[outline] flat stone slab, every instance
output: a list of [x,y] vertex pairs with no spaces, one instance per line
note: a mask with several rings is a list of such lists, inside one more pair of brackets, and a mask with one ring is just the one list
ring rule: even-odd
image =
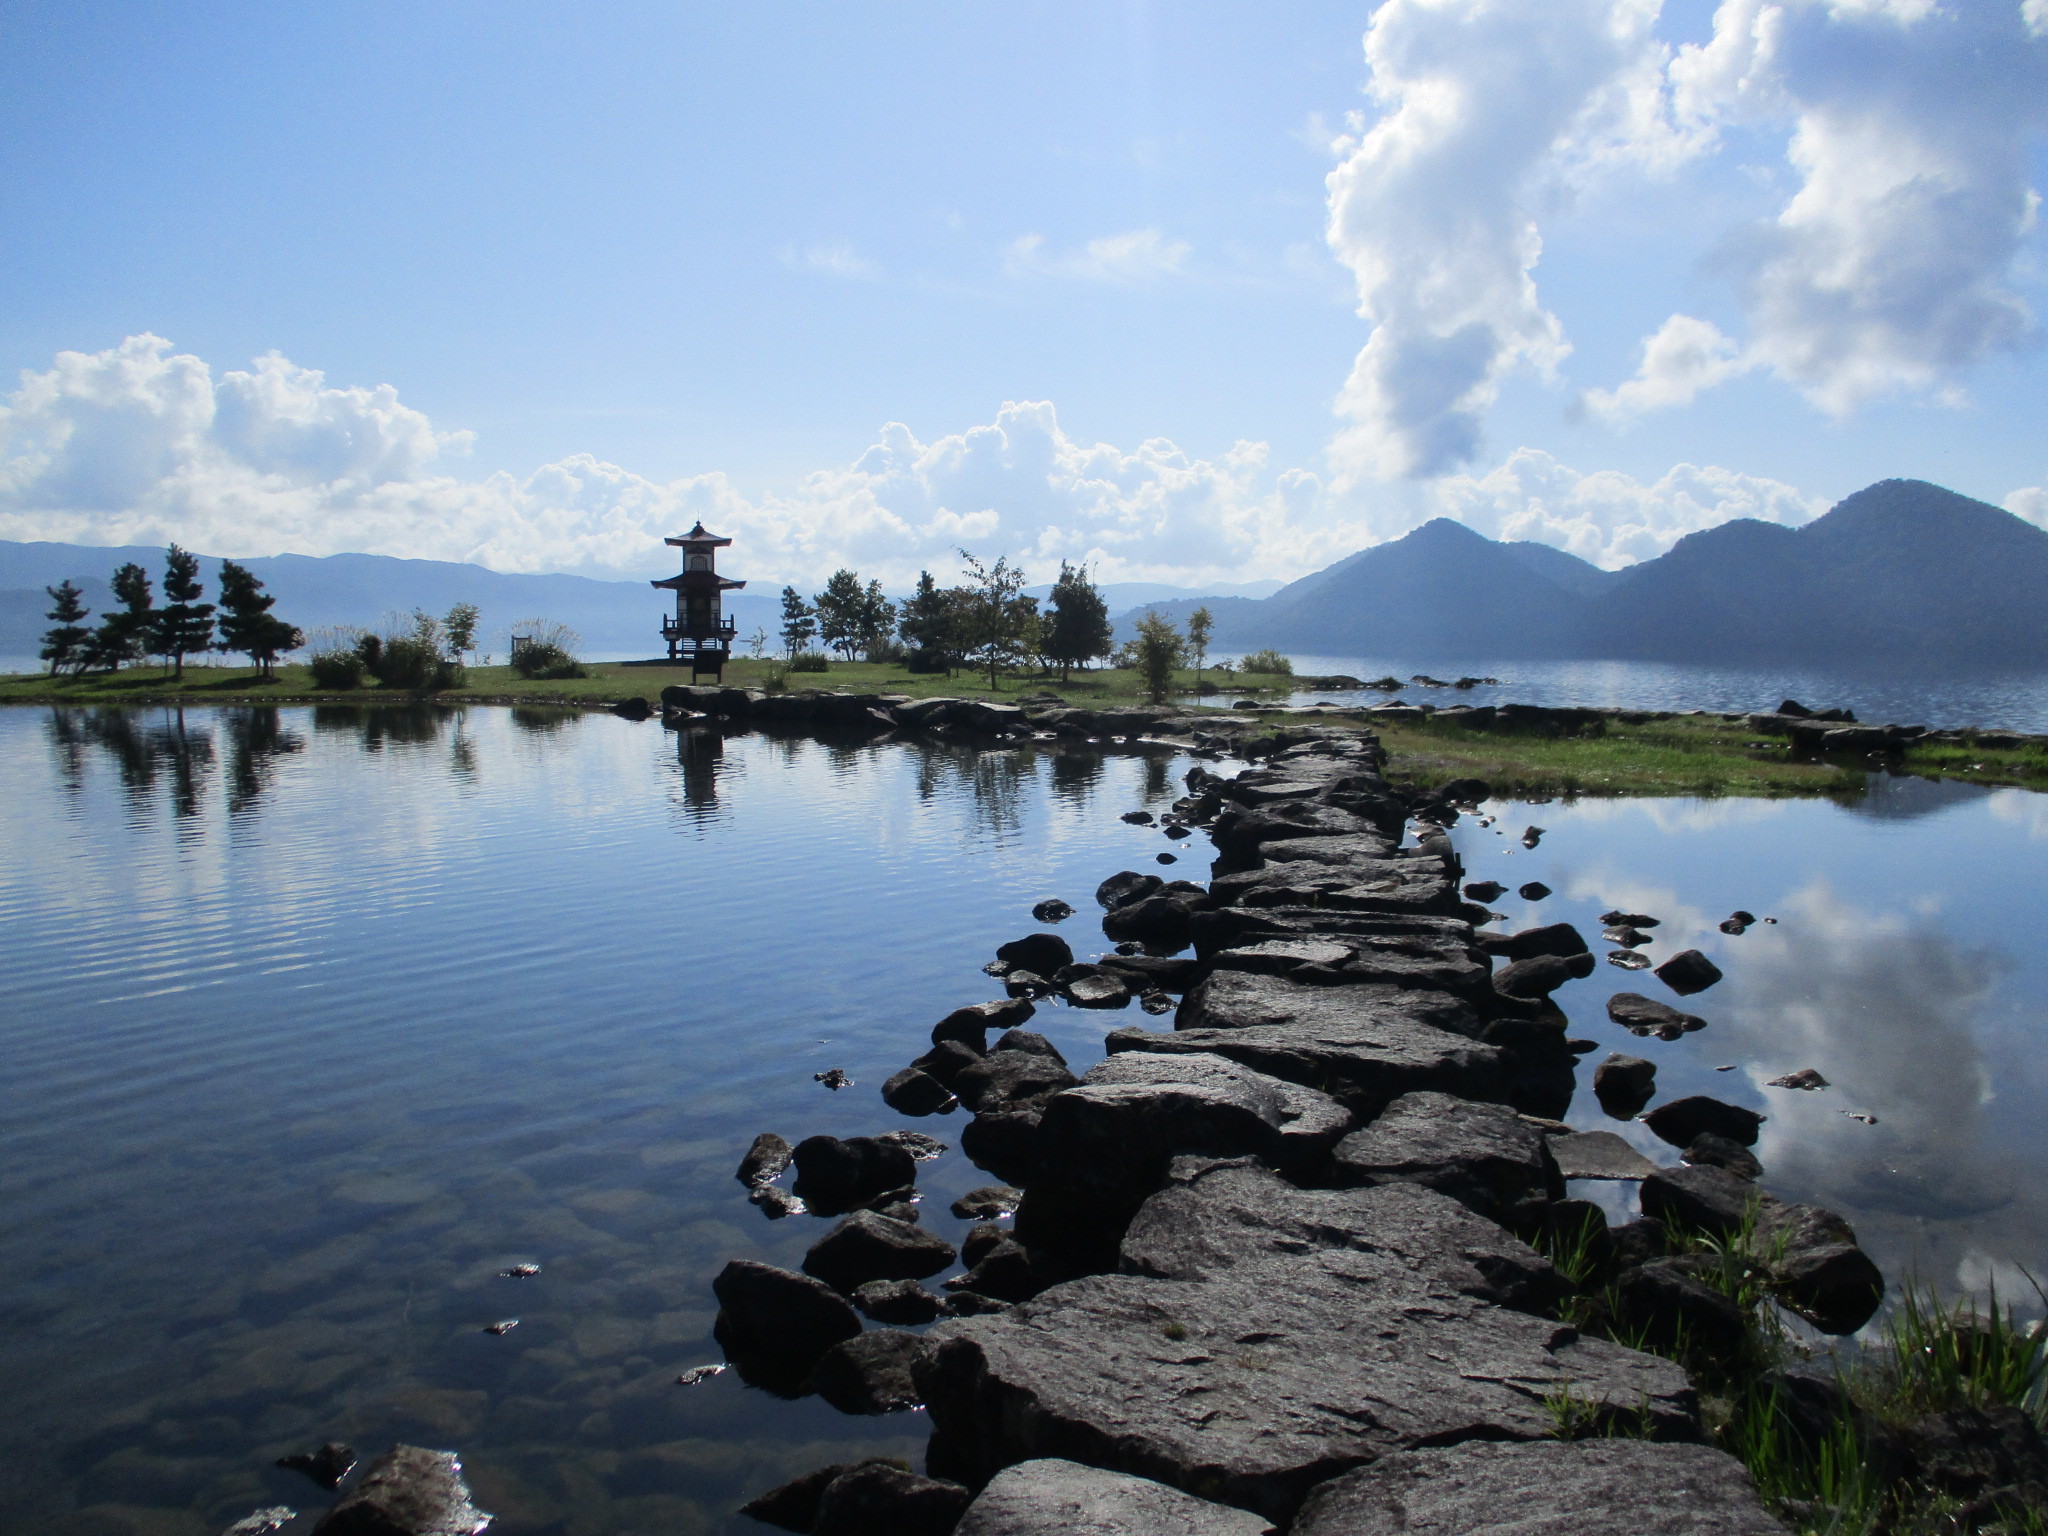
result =
[[1549,1136],[1548,1145],[1562,1176],[1567,1179],[1640,1180],[1654,1172],[1657,1166],[1616,1133],[1602,1130]]
[[998,1474],[974,1501],[956,1529],[955,1536],[1273,1536],[1274,1527],[1258,1515],[1191,1496],[1160,1483],[1057,1459],[1039,1459],[1015,1465]]
[[1176,1160],[1167,1187],[1147,1200],[1125,1234],[1120,1255],[1122,1272],[1167,1279],[1200,1280],[1247,1262],[1322,1250],[1348,1249],[1371,1257],[1380,1265],[1379,1282],[1391,1291],[1408,1286],[1425,1295],[1466,1296],[1548,1316],[1564,1293],[1563,1282],[1549,1262],[1504,1229],[1447,1196],[1411,1183],[1350,1190],[1302,1190],[1247,1159],[1223,1160],[1187,1157]]
[[1390,1283],[1385,1262],[1366,1252],[1336,1250],[1242,1261],[1198,1282],[1103,1274],[1059,1285],[1003,1314],[941,1322],[917,1374],[935,1429],[930,1455],[934,1470],[975,1484],[1020,1461],[1056,1456],[1163,1482],[1286,1522],[1315,1484],[1391,1452],[1458,1439],[1539,1440],[1553,1436],[1557,1419],[1544,1400],[1566,1393],[1667,1439],[1699,1437],[1695,1392],[1676,1364],[1583,1335],[1571,1327],[1466,1297],[1422,1295],[1414,1285]]
[[1417,861],[1389,860],[1335,865],[1306,861],[1267,865],[1257,870],[1221,876],[1211,884],[1217,902],[1247,906],[1315,906],[1335,911],[1453,914],[1459,904],[1457,891],[1439,859],[1426,866]]
[[1703,1445],[1661,1444],[1629,1439],[1513,1444],[1478,1443],[1399,1453],[1322,1485],[1311,1493],[1290,1536],[1517,1536],[1785,1536],[1785,1527],[1766,1511],[1746,1470],[1727,1453]]
[[1333,1098],[1315,1090],[1264,1074],[1211,1052],[1170,1055],[1126,1052],[1099,1062],[1082,1077],[1082,1085],[1226,1082],[1250,1086],[1260,1093],[1271,1093],[1277,1102],[1278,1157],[1282,1167],[1307,1166],[1316,1161],[1351,1128],[1355,1117]]
[[1256,1026],[1411,1023],[1477,1041],[1483,1027],[1470,1005],[1452,995],[1389,985],[1318,986],[1244,972],[1225,972],[1211,976],[1186,996],[1175,1021],[1180,1029],[1242,1029]]
[[1563,1195],[1563,1181],[1539,1131],[1522,1116],[1504,1105],[1474,1102],[1442,1093],[1425,1091],[1406,1094],[1393,1102],[1368,1126],[1344,1138],[1331,1155],[1331,1181],[1345,1186],[1415,1183],[1455,1198],[1484,1216],[1525,1226],[1539,1220],[1550,1201]]

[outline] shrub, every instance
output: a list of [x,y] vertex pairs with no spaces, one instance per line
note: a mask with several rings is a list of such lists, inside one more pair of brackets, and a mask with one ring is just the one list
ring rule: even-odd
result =
[[337,691],[353,689],[361,685],[365,670],[361,656],[353,649],[320,651],[312,654],[308,662],[314,687],[324,690]]
[[826,653],[815,651],[804,651],[797,654],[789,663],[788,670],[795,673],[827,673],[829,664]]
[[1272,649],[1262,649],[1245,656],[1238,665],[1242,672],[1289,676],[1293,675],[1292,663],[1288,657]]
[[781,664],[772,664],[766,668],[762,683],[763,692],[769,694],[781,694],[788,691],[788,667]]
[[586,677],[587,672],[575,655],[575,649],[580,643],[580,637],[566,625],[530,620],[513,626],[513,636],[522,640],[512,656],[511,664],[523,677],[548,680]]
[[932,674],[951,672],[950,659],[946,653],[933,649],[920,649],[910,652],[905,663],[907,671],[913,674]]

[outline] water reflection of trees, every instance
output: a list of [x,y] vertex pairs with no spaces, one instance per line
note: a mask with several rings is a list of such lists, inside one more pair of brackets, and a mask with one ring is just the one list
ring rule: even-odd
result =
[[211,734],[179,707],[153,711],[110,708],[81,709],[58,707],[52,709],[46,729],[58,754],[60,771],[68,790],[82,789],[87,748],[95,748],[114,764],[131,807],[140,813],[149,807],[159,782],[166,784],[173,813],[182,819],[198,815],[205,784],[216,760]]
[[1039,754],[1030,748],[987,750],[951,742],[927,740],[913,744],[915,789],[921,801],[929,802],[943,794],[959,796],[968,802],[977,829],[1001,838],[1016,834],[1022,829],[1024,801],[1038,783]]
[[1049,754],[1051,792],[1055,798],[1082,809],[1090,801],[1103,776],[1104,760],[1100,752],[1054,751]]
[[518,731],[531,736],[546,737],[558,735],[571,723],[582,720],[582,712],[577,710],[524,706],[512,706],[509,711],[511,722]]
[[318,705],[313,710],[313,728],[319,734],[355,735],[365,750],[375,752],[389,745],[411,746],[431,744],[439,740],[445,728],[462,715],[458,708],[428,703],[365,705]]
[[233,819],[250,813],[274,781],[276,760],[304,751],[306,743],[303,736],[284,727],[277,708],[266,706],[227,710],[224,721],[228,750],[228,812]]

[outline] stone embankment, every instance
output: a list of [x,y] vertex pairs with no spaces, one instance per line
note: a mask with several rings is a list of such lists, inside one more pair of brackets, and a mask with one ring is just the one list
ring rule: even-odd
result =
[[[1550,994],[1593,968],[1585,941],[1569,925],[1483,935],[1444,827],[1487,790],[1474,781],[1404,801],[1382,775],[1385,754],[1369,734],[1283,733],[1263,764],[1226,777],[1197,764],[1167,829],[1206,831],[1218,852],[1208,886],[1126,871],[1096,894],[1117,950],[1080,963],[1051,932],[1006,944],[988,967],[1006,996],[956,1009],[930,1030],[930,1047],[888,1081],[885,1100],[912,1117],[965,1108],[961,1148],[1000,1182],[955,1203],[969,1233],[954,1265],[952,1245],[920,1226],[914,1198],[917,1160],[937,1144],[904,1129],[794,1146],[764,1134],[739,1170],[765,1207],[842,1217],[811,1249],[801,1274],[736,1260],[720,1274],[718,1338],[747,1381],[789,1394],[815,1391],[848,1412],[881,1412],[922,1404],[932,1434],[924,1474],[884,1460],[821,1469],[748,1505],[765,1522],[815,1536],[1294,1532],[1303,1536],[1512,1528],[1531,1536],[1781,1532],[1740,1464],[1708,1444],[1696,1379],[1670,1357],[1614,1342],[1740,1349],[1745,1319],[1723,1292],[1702,1280],[1702,1236],[1735,1237],[1763,1257],[1764,1284],[1786,1306],[1827,1332],[1850,1333],[1869,1320],[1884,1290],[1852,1232],[1832,1215],[1761,1193],[1753,1116],[1711,1100],[1679,1100],[1666,1139],[1683,1137],[1689,1165],[1660,1171],[1612,1133],[1573,1133],[1558,1120],[1574,1091],[1578,1053]],[[1020,711],[960,702],[747,699],[750,718],[782,712],[995,734],[1178,735],[1180,722],[1147,712]],[[1113,1028],[1106,1060],[1076,1075],[1058,1050],[1026,1026],[1037,1006],[1118,1007],[1135,999],[1174,1026]],[[1566,1174],[1642,1181],[1642,1218],[1611,1228],[1599,1206],[1567,1197]],[[1634,998],[1643,1030],[1682,1033],[1693,1016]],[[1611,1092],[1655,1091],[1617,1069]],[[740,710],[701,693],[670,705]]]

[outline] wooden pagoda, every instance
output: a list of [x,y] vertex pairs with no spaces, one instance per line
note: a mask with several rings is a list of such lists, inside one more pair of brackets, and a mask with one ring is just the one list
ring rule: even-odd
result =
[[674,619],[664,618],[661,630],[671,661],[689,660],[694,680],[707,673],[722,681],[722,668],[730,658],[736,623],[722,612],[722,593],[745,587],[745,582],[720,576],[715,569],[716,549],[732,545],[732,539],[708,533],[699,521],[685,536],[665,538],[665,544],[683,549],[683,569],[677,576],[652,582],[653,587],[673,590],[677,596]]

